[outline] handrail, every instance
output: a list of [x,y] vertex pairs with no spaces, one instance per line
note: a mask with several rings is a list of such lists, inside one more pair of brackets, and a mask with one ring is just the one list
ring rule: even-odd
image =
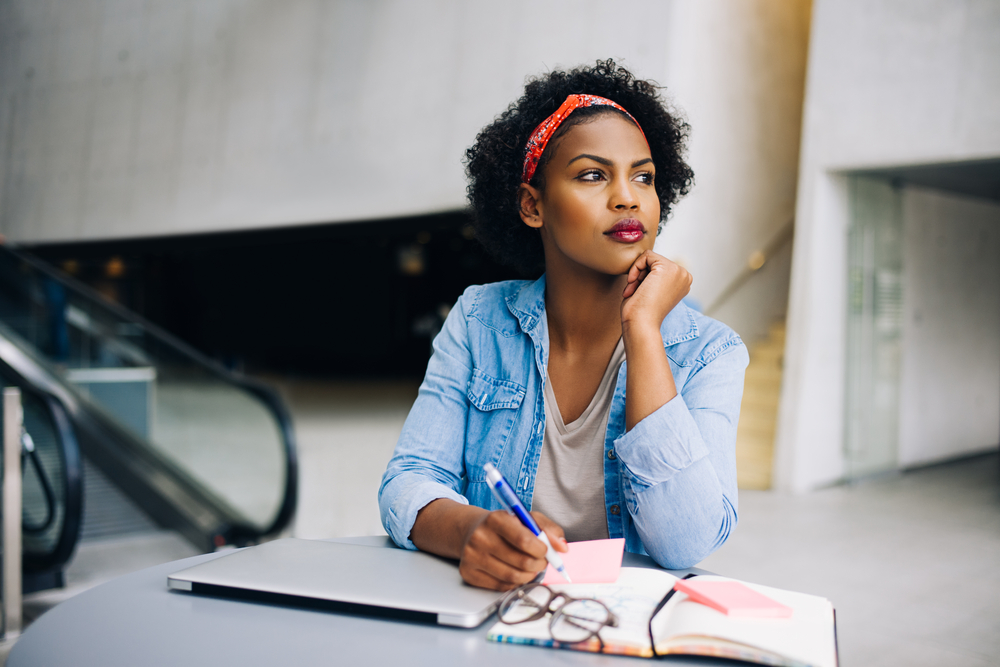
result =
[[794,238],[794,216],[785,224],[765,247],[761,250],[754,251],[749,257],[746,265],[737,275],[704,311],[706,315],[712,315],[734,294],[750,280],[766,263],[776,253]]
[[15,386],[20,388],[23,400],[32,397],[40,401],[48,411],[60,445],[59,450],[64,476],[61,493],[63,499],[62,522],[57,540],[51,551],[46,554],[33,553],[24,557],[24,568],[26,573],[44,573],[59,568],[69,561],[76,547],[82,524],[83,485],[82,476],[82,463],[78,442],[69,416],[59,400],[36,387],[0,359],[0,365],[8,377],[13,376]]
[[[50,396],[40,395],[49,411],[62,446],[60,452],[63,462],[65,478],[63,483],[64,495],[63,525],[59,539],[53,551],[45,558],[34,556],[31,563],[26,563],[26,571],[46,571],[59,567],[68,561],[75,550],[82,526],[83,502],[83,464],[77,440],[68,415],[62,405]],[[34,388],[22,387],[22,394],[36,393]]]
[[[49,364],[28,351],[29,346],[17,343],[19,337],[10,330],[0,337],[0,346],[4,364],[62,405],[78,430],[81,444],[94,453],[105,452],[110,445],[117,450],[116,457],[125,453],[127,461],[119,461],[123,477],[115,480],[121,482],[138,475],[155,481],[161,486],[150,512],[159,522],[174,526],[200,546],[211,548],[221,545],[204,543],[206,530],[213,540],[246,541],[278,532],[291,521],[297,501],[297,459],[292,422],[289,414],[272,389],[257,381],[235,374],[153,323],[109,300],[94,290],[25,252],[0,245],[0,253],[5,252],[119,319],[139,326],[153,339],[226,383],[238,386],[260,399],[272,414],[278,427],[285,463],[284,491],[279,508],[270,524],[262,530],[243,525],[223,501],[148,447],[143,447],[136,437],[91,402],[80,399],[75,388],[69,386]],[[205,503],[216,508],[209,517],[204,514]],[[166,476],[153,474],[157,468],[170,473]],[[172,501],[179,506],[169,507]]]
[[12,340],[14,336],[0,328],[0,364],[38,392],[51,397],[62,406],[74,425],[80,443],[90,456],[96,455],[106,464],[111,458],[119,468],[113,476],[119,485],[126,485],[125,492],[134,498],[139,489],[138,478],[149,478],[153,483],[154,499],[147,494],[141,505],[159,523],[176,529],[198,547],[210,550],[216,546],[213,542],[217,534],[228,540],[238,522],[236,513],[225,507],[224,503],[190,481],[168,461],[148,448],[142,448],[131,442],[134,437],[90,405],[84,403],[72,389],[58,379],[57,375]]

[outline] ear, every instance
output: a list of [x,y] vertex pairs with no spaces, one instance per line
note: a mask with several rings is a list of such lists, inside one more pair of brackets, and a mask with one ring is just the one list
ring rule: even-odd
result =
[[541,198],[539,190],[527,184],[520,184],[517,194],[519,207],[519,213],[523,222],[530,227],[537,229],[542,228]]

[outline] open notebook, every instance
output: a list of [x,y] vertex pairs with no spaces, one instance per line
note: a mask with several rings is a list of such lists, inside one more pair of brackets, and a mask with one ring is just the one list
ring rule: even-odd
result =
[[[657,653],[712,656],[787,667],[836,667],[837,659],[833,606],[825,598],[746,583],[748,587],[792,609],[791,618],[757,618],[733,617],[691,600],[683,593],[677,592],[657,616],[653,628]],[[571,584],[551,587],[574,597],[592,597],[605,603],[619,617],[619,628],[605,627],[600,634],[605,643],[604,652],[653,658],[648,631],[648,621],[656,605],[674,585],[678,578],[661,570],[623,567],[615,584]],[[547,618],[517,625],[494,624],[487,637],[493,641],[536,645],[596,652],[601,650],[597,639],[580,644],[562,644],[551,640]],[[697,580],[732,581],[726,578],[704,575]]]

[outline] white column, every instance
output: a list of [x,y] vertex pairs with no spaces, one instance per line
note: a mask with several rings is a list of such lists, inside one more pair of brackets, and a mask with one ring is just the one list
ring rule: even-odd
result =
[[7,640],[17,637],[20,633],[22,623],[21,532],[22,498],[21,469],[21,440],[23,417],[20,388],[8,387],[3,391],[3,470],[2,493],[2,528],[3,548],[2,577],[0,581],[0,592],[3,608],[3,624],[0,638]]

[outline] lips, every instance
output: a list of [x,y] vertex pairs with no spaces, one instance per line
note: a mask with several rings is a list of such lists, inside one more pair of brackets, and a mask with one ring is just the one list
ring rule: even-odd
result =
[[645,226],[638,220],[629,218],[621,220],[614,225],[611,229],[604,233],[604,235],[622,243],[634,243],[642,240],[646,233]]

